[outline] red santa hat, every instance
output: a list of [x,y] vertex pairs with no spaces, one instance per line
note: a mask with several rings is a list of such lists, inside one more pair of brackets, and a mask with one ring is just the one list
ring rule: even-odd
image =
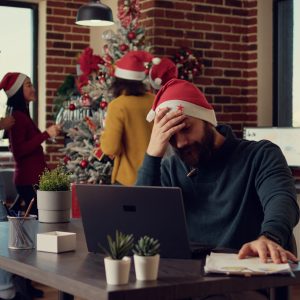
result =
[[191,83],[184,80],[176,79],[171,79],[160,89],[156,96],[151,110],[147,116],[147,121],[151,122],[155,117],[156,113],[162,108],[167,107],[173,110],[182,110],[185,115],[194,117],[208,122],[215,126],[217,125],[215,113],[212,106],[208,102],[204,95],[196,86]]
[[130,80],[136,80],[141,81],[145,79],[146,75],[146,68],[145,64],[151,62],[151,61],[153,57],[149,52],[140,50],[141,51],[131,51],[127,53],[121,58],[116,62],[115,77]]
[[176,78],[177,78],[178,74],[178,71],[176,66],[169,58],[165,58],[159,59],[160,58],[156,58],[153,60],[153,64],[149,72],[149,80],[151,85],[154,89],[158,90],[171,79]]
[[9,98],[16,94],[16,93],[20,88],[23,84],[25,80],[27,77],[27,75],[21,73],[15,72],[8,72],[3,78],[0,84],[0,90],[4,89],[5,92],[8,98]]

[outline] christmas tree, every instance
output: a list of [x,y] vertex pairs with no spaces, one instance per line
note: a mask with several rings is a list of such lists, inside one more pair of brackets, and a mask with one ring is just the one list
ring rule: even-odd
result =
[[117,33],[110,30],[105,31],[102,36],[106,43],[102,50],[102,56],[94,55],[92,48],[86,48],[79,57],[77,69],[77,77],[72,79],[68,77],[58,91],[56,117],[56,123],[63,123],[63,129],[67,134],[69,141],[61,151],[64,154],[63,163],[68,171],[72,174],[74,182],[101,183],[110,183],[110,179],[112,168],[112,160],[103,155],[99,147],[99,138],[104,126],[106,109],[108,104],[112,99],[110,88],[114,79],[114,63],[126,53],[132,50],[149,50],[149,46],[144,45],[144,29],[139,26],[140,8],[138,0],[118,0],[118,10]]

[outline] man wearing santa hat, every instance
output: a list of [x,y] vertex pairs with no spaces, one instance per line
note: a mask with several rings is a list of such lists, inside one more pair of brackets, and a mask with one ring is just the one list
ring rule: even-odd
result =
[[114,157],[114,162],[111,182],[115,184],[132,185],[136,182],[137,171],[141,164],[151,135],[152,125],[145,120],[147,114],[153,103],[154,95],[146,91],[146,88],[143,82],[146,76],[146,69],[145,64],[150,62],[154,56],[145,51],[130,51],[116,62],[115,79],[111,89],[115,98],[109,103],[107,113],[105,120],[105,127],[100,139],[100,147],[104,154]]
[[[293,178],[282,153],[279,147],[268,141],[253,142],[237,138],[230,127],[225,125],[218,125],[213,108],[207,101],[203,93],[194,85],[184,80],[172,79],[164,85],[156,96],[153,106],[147,117],[148,122],[154,120],[152,133],[142,167],[139,171],[137,185],[176,186],[181,188],[183,193],[188,230],[190,240],[214,247],[224,247],[239,250],[239,257],[244,259],[247,255],[259,256],[263,262],[270,256],[275,263],[286,263],[288,259],[297,261],[296,257],[290,252],[286,250],[289,246],[292,238],[292,231],[299,219],[299,208],[296,201],[296,193]],[[173,146],[175,154],[162,160],[169,143]]]

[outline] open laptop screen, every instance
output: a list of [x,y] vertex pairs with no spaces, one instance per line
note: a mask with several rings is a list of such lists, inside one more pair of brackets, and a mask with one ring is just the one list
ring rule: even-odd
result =
[[118,230],[127,234],[133,234],[136,240],[145,235],[148,235],[159,240],[161,247],[160,256],[170,258],[191,258],[191,253],[187,233],[184,209],[181,191],[179,188],[169,187],[129,187],[113,185],[103,185],[77,184],[76,188],[88,250],[91,252],[99,252],[99,243],[107,248],[107,235],[115,236],[115,231]]

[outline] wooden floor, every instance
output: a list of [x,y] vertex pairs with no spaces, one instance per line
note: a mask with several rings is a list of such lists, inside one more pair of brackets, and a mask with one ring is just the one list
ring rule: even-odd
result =
[[[38,284],[34,284],[34,286],[43,290],[45,294],[45,297],[40,300],[57,300],[58,298],[58,294],[57,290],[54,289],[49,287]],[[295,286],[293,287],[292,288],[292,295],[291,300],[299,300],[300,298],[300,286]],[[75,300],[85,300],[83,299],[76,297]],[[253,300],[255,300],[254,298]]]

